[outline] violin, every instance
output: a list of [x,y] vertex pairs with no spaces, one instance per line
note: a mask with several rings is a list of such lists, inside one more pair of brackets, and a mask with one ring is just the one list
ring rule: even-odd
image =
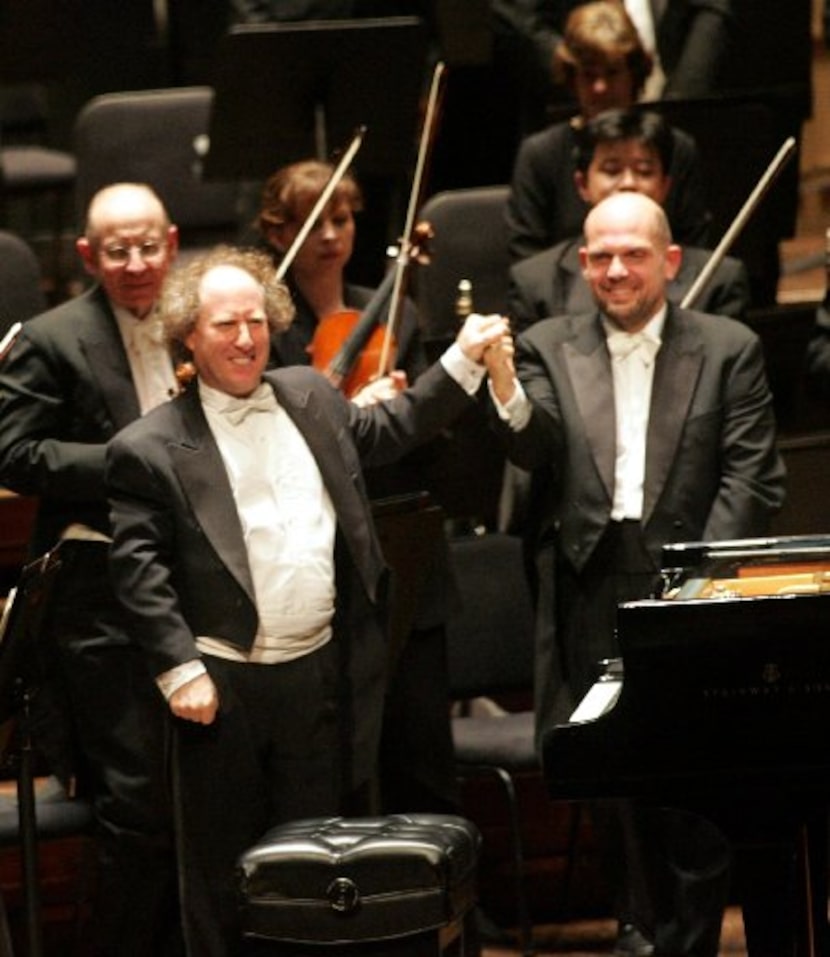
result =
[[[348,309],[329,314],[320,320],[308,349],[312,365],[347,396],[351,397],[368,383],[389,371],[394,365],[398,347],[394,337],[387,343],[387,324],[383,320],[383,314],[388,311],[395,284],[396,274],[394,270],[390,270],[363,311]],[[424,265],[429,261],[427,244],[432,235],[431,225],[423,221],[416,226],[411,240],[401,244],[397,262],[401,264],[401,258]]]
[[[403,237],[394,269],[388,272],[370,303],[359,316],[354,310],[341,311],[320,320],[309,350],[313,366],[350,397],[370,382],[390,373],[394,363],[396,348],[394,332],[403,302],[403,285],[406,266],[415,261],[427,262],[425,244],[432,234],[431,227],[425,223],[414,225],[426,165],[438,116],[438,105],[443,89],[445,66],[440,61],[434,68],[409,201]],[[343,175],[350,159],[359,148],[364,132],[360,131],[311,213],[283,262],[278,277],[284,276],[287,267],[331,194],[335,184]],[[388,307],[386,323],[381,323],[381,312]]]

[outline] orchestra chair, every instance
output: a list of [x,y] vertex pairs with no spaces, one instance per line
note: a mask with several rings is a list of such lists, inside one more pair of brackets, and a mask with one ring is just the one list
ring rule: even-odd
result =
[[33,249],[20,235],[4,230],[0,230],[0,342],[4,338],[14,324],[25,320],[45,310],[47,303],[43,288],[40,263]]
[[[70,795],[69,791],[57,778],[44,775],[41,754],[34,736],[36,699],[41,692],[46,659],[49,655],[47,633],[55,584],[62,564],[57,549],[24,567],[16,586],[5,600],[0,628],[0,720],[7,742],[3,749],[3,762],[13,769],[16,785],[14,798],[4,797],[0,803],[0,849],[17,845],[20,854],[27,957],[42,957],[44,952],[39,851],[39,842],[85,835],[91,831],[93,822],[91,803]],[[82,952],[81,929],[84,898],[92,882],[83,880],[75,906],[76,944],[78,953]],[[12,954],[6,909],[0,894],[0,949],[0,954]]]
[[445,344],[454,339],[459,321],[456,311],[459,280],[466,279],[471,282],[473,310],[482,313],[504,313],[506,305],[510,262],[507,247],[507,231],[505,211],[509,190],[507,185],[450,190],[434,194],[424,204],[419,213],[419,219],[427,221],[435,231],[430,243],[430,261],[416,273],[414,295],[420,316],[421,337],[425,344],[435,343],[434,351],[439,354]]
[[74,125],[74,147],[78,165],[75,202],[77,224],[82,227],[89,200],[100,188],[116,182],[146,182],[157,192],[179,232],[180,244],[179,261],[221,242],[236,242],[239,232],[239,188],[236,183],[203,180],[202,163],[208,144],[207,137],[214,93],[209,86],[186,87],[111,93],[96,96],[85,104],[79,112]]
[[71,152],[51,148],[48,144],[48,111],[44,87],[33,83],[19,83],[0,89],[0,224],[7,228],[13,225],[21,232],[23,227],[12,221],[13,205],[24,201],[28,208],[26,231],[33,240],[39,206],[48,206],[51,212],[49,235],[51,246],[51,262],[48,275],[58,291],[63,278],[62,260],[63,230],[71,208],[71,200],[77,173],[76,159]]
[[534,714],[531,708],[514,711],[470,707],[475,699],[514,695],[521,700],[532,696],[534,655],[534,614],[520,538],[496,532],[452,538],[449,543],[451,566],[459,594],[458,607],[450,614],[447,630],[450,697],[455,706],[451,722],[457,773],[462,780],[486,774],[501,784],[508,813],[520,948],[524,955],[534,954],[532,927],[525,885],[523,842],[515,776],[539,771],[540,765],[535,746]]
[[[418,308],[420,334],[428,358],[434,362],[454,339],[460,323],[456,310],[459,280],[466,279],[472,283],[472,308],[481,313],[505,312],[509,264],[505,210],[509,186],[499,185],[439,192],[430,197],[419,211],[419,219],[431,223],[435,236],[429,242],[430,261],[414,273],[412,294]],[[437,497],[450,518],[482,525],[491,529],[496,528],[505,457],[499,443],[494,442],[487,420],[486,403],[478,403],[466,412],[446,434],[448,438],[443,472],[446,478]]]

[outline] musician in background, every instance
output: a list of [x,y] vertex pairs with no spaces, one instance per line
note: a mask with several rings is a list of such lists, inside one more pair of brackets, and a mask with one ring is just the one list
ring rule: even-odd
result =
[[[598,114],[575,131],[575,189],[590,208],[614,192],[634,191],[645,194],[661,205],[665,203],[672,185],[670,175],[675,139],[669,126],[659,114],[635,109],[611,109]],[[591,290],[583,274],[579,259],[579,250],[585,243],[580,234],[511,266],[507,308],[515,332],[520,332],[539,319],[591,310],[594,304]],[[741,318],[750,304],[749,276],[740,260],[727,256],[722,258],[693,305],[700,311]],[[680,304],[710,260],[712,251],[684,245],[678,273],[666,285],[666,295],[669,301]]]
[[[419,579],[417,605],[410,631],[402,647],[394,653],[395,664],[385,707],[380,784],[383,810],[388,813],[415,811],[450,813],[458,811],[458,796],[448,708],[448,685],[445,624],[453,594],[446,544],[442,533],[424,567],[412,567],[398,572]],[[345,273],[352,251],[356,227],[355,216],[364,207],[361,192],[353,176],[345,174],[293,260],[286,276],[296,311],[292,325],[272,339],[272,366],[308,365],[312,360],[314,338],[329,315],[345,309],[360,311],[372,301],[376,291],[347,282]],[[332,165],[309,159],[277,170],[265,184],[258,221],[260,233],[275,255],[275,265],[290,248],[333,173]],[[366,481],[371,499],[428,491],[441,501],[445,444],[439,439],[416,449],[398,462],[365,470]],[[405,296],[395,332],[397,372],[363,387],[352,399],[362,406],[389,396],[408,382],[414,382],[428,366],[420,340],[415,303]],[[388,301],[380,312],[384,324],[389,315]],[[383,324],[374,335],[376,340],[384,332]]]
[[[610,0],[597,0],[577,7],[567,19],[563,43],[557,47],[555,67],[575,96],[579,113],[573,119],[554,124],[526,138],[520,146],[513,171],[507,213],[510,255],[513,260],[523,259],[579,234],[589,205],[574,188],[576,128],[603,110],[634,106],[653,67],[632,20],[621,3]],[[709,241],[710,216],[707,209],[697,147],[688,133],[672,128],[674,144],[669,172],[671,185],[664,202],[676,241],[705,247]]]
[[[0,482],[21,493],[38,496],[39,506],[29,554],[34,558],[57,545],[69,526],[82,525],[86,534],[103,540],[110,530],[104,486],[104,444],[121,428],[170,397],[178,385],[154,310],[162,284],[177,254],[178,234],[159,198],[147,185],[117,184],[99,191],[90,202],[83,236],[76,241],[77,251],[95,286],[79,296],[27,321],[4,363],[0,377]],[[41,746],[70,725],[78,764],[58,770],[77,772],[81,793],[92,800],[96,820],[97,878],[91,953],[95,957],[173,957],[181,948],[172,819],[166,783],[165,709],[139,651],[128,637],[106,576],[96,569],[71,566],[61,571],[62,603],[54,619],[59,691],[68,696],[69,714],[60,713],[38,734]]]
[[239,916],[232,878],[237,858],[272,826],[295,818],[371,811],[387,662],[384,630],[387,574],[363,480],[362,464],[383,464],[447,425],[468,406],[483,377],[483,348],[506,333],[508,323],[498,317],[469,316],[455,343],[404,395],[360,409],[309,368],[293,367],[268,371],[269,332],[290,322],[291,302],[266,253],[220,247],[171,274],[160,306],[167,337],[190,353],[197,375],[181,396],[121,432],[108,444],[106,481],[112,504],[111,568],[115,585],[175,722],[172,755],[182,867],[182,900],[189,957],[218,957],[239,953]]
[[[672,241],[665,211],[645,194],[615,193],[594,206],[586,219],[580,261],[596,305],[592,312],[537,322],[516,340],[514,357],[510,345],[486,351],[497,427],[512,462],[539,475],[527,531],[538,580],[536,702],[538,731],[566,719],[597,678],[597,662],[620,654],[615,634],[616,604],[651,595],[658,586],[661,548],[666,542],[741,538],[765,534],[770,516],[784,500],[784,469],[776,449],[773,411],[759,338],[740,322],[679,308],[667,300],[666,289],[680,267],[682,252]],[[716,956],[727,883],[728,854],[705,821],[687,822],[674,816],[642,818],[623,809],[620,819],[623,847],[618,917],[620,921],[619,953]],[[786,954],[786,942],[776,941],[769,928],[752,923],[760,915],[744,910],[748,934],[761,954]],[[778,909],[760,914],[774,923],[783,904]]]
[[[722,80],[734,37],[736,16],[734,0],[624,0],[624,6],[634,21],[645,47],[657,66],[647,88],[647,99],[671,98],[678,99],[700,97],[717,93],[722,89]],[[563,26],[570,11],[582,4],[585,0],[536,0],[534,5],[537,22],[549,32],[549,42],[555,47],[563,41]]]
[[[347,172],[341,179],[292,261],[285,276],[295,307],[295,317],[288,329],[272,338],[272,365],[279,366],[312,363],[315,337],[324,318],[349,310],[359,312],[372,300],[375,290],[348,282],[345,273],[354,248],[356,227],[354,215],[363,209],[363,198],[356,180]],[[314,160],[306,160],[279,169],[269,177],[264,187],[258,221],[259,232],[273,255],[276,267],[289,250],[334,172],[330,164]],[[414,381],[428,365],[419,338],[416,308],[410,299],[404,298],[394,333],[396,346],[394,368],[405,374],[396,378],[398,387]],[[371,388],[357,401],[371,401],[373,395],[385,395],[383,383]],[[388,306],[380,310],[381,332],[389,314]]]

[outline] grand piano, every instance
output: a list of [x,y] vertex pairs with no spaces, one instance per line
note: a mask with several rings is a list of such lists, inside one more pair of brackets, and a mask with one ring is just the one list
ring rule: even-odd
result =
[[[817,954],[815,940],[826,936],[826,827],[830,788],[830,535],[668,545],[663,551],[661,597],[619,605],[617,624],[621,658],[603,662],[601,675],[566,723],[549,728],[541,743],[547,792],[555,799],[571,800],[634,797],[665,805],[695,810],[714,820],[733,841],[753,839],[749,822],[791,819],[801,835],[806,946],[798,953]],[[807,835],[819,833],[817,845]]]

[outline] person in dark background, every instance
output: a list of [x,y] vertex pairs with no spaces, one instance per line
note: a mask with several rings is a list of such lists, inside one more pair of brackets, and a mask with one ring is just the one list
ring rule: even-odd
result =
[[[579,104],[578,117],[560,122],[526,138],[520,146],[512,176],[507,218],[511,259],[519,260],[579,234],[589,206],[577,191],[574,182],[575,127],[604,110],[634,106],[653,65],[628,14],[617,0],[601,0],[578,6],[567,21],[563,43],[557,47],[557,69]],[[674,128],[670,189],[664,205],[677,242],[707,246],[709,222],[697,148],[691,136]]]
[[[647,0],[642,4],[623,4],[631,12],[638,8],[647,8],[651,15],[650,27],[654,35],[655,45],[646,44],[650,54],[656,54],[665,82],[654,95],[666,98],[691,98],[717,92],[721,86],[736,27],[734,0]],[[548,41],[554,49],[563,41],[568,15],[586,0],[536,0],[535,13],[537,26],[548,31]]]
[[[659,114],[634,109],[604,111],[576,131],[575,185],[581,197],[592,207],[613,192],[641,192],[663,205],[671,187],[669,173],[674,142],[670,127]],[[517,333],[539,319],[591,310],[593,303],[591,292],[582,272],[578,251],[585,239],[580,235],[514,264],[511,268],[507,311]],[[693,307],[700,311],[740,318],[745,314],[750,302],[749,279],[742,262],[725,255],[698,295]],[[712,255],[711,251],[692,246],[682,246],[683,256],[677,275],[666,285],[667,299],[678,304],[685,298]]]
[[[285,277],[291,290],[296,312],[293,322],[285,332],[275,337],[272,343],[273,357],[276,365],[308,364],[312,361],[315,335],[324,319],[350,311],[356,313],[368,305],[375,295],[375,290],[348,282],[345,274],[353,252],[357,231],[355,217],[364,207],[362,192],[354,178],[346,172],[291,262]],[[334,171],[333,165],[314,160],[304,160],[282,168],[269,177],[264,188],[257,223],[261,238],[274,255],[276,267],[289,251]],[[396,353],[393,367],[403,372],[411,382],[426,368],[427,362],[420,343],[416,310],[413,302],[407,298],[403,303],[395,328]],[[384,331],[389,313],[390,296],[379,313],[379,329]],[[318,349],[325,354],[325,346],[318,341]],[[371,342],[374,349],[379,335]]]
[[[178,248],[178,232],[155,193],[141,184],[116,184],[97,193],[90,203],[85,231],[76,246],[87,271],[96,281],[92,289],[27,322],[3,364],[0,380],[0,481],[10,488],[39,497],[39,507],[30,549],[34,559],[55,546],[68,527],[82,525],[88,535],[104,541],[110,530],[104,484],[105,443],[121,428],[170,397],[177,387],[172,362],[162,341],[154,307]],[[98,887],[94,912],[94,957],[169,957],[180,947],[177,880],[170,801],[166,785],[166,713],[144,663],[115,604],[107,579],[99,570],[72,566],[65,572],[69,582],[55,625],[58,700],[67,702],[68,713],[51,717],[61,728],[70,727],[80,791],[92,799],[97,827]],[[55,732],[50,723],[40,738]]]

